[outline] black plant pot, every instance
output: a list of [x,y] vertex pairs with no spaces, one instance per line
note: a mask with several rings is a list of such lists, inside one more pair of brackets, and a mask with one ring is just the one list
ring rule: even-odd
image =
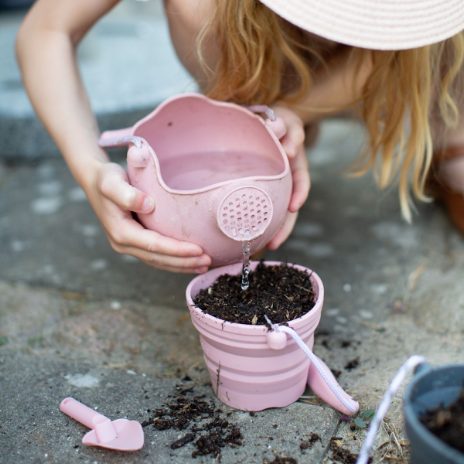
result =
[[457,400],[460,392],[464,385],[464,364],[450,365],[432,369],[428,364],[422,364],[416,371],[415,377],[406,390],[403,403],[406,432],[411,444],[411,464],[464,464],[464,454],[445,443],[427,429],[421,422],[419,418],[425,411],[448,405]]

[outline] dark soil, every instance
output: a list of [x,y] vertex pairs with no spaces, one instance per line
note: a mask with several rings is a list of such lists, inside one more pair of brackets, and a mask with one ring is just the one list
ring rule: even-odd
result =
[[[345,448],[341,445],[342,439],[339,437],[332,437],[330,441],[329,447],[332,453],[332,458],[335,462],[345,464],[356,464],[357,458],[358,460],[358,455],[353,454],[351,451]],[[371,456],[368,460],[368,464],[372,464],[372,459]]]
[[358,367],[359,365],[359,357],[357,357],[353,359],[347,362],[347,364],[343,367],[348,371],[350,371]]
[[160,430],[174,429],[187,431],[184,435],[170,444],[172,450],[178,449],[192,442],[195,449],[192,453],[192,457],[207,455],[220,456],[222,447],[231,446],[242,446],[243,437],[238,426],[228,421],[220,409],[216,409],[213,402],[205,400],[204,395],[195,395],[193,387],[178,386],[176,393],[167,404],[153,412],[153,416],[148,420],[142,423],[143,428],[151,425]]
[[263,464],[298,464],[297,460],[295,458],[283,456],[275,456],[275,458],[271,461],[270,461],[266,459],[263,460]]
[[420,417],[421,422],[435,435],[450,446],[464,453],[464,388],[462,388],[458,399],[447,407],[441,406],[435,409],[427,411]]
[[320,441],[321,443],[321,439],[320,437],[317,433],[311,432],[307,440],[303,440],[300,444],[300,449],[303,450],[309,449],[313,447],[313,446],[316,441]]
[[283,323],[299,318],[311,310],[315,303],[315,296],[310,278],[310,274],[285,263],[274,266],[267,266],[261,262],[249,275],[250,284],[247,290],[241,290],[241,275],[221,275],[209,288],[201,290],[194,300],[195,305],[209,315],[231,322],[255,325],[267,325],[264,314],[274,323]]

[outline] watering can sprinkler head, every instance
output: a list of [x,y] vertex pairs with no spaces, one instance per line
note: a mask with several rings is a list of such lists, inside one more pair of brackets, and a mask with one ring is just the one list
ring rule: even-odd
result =
[[270,196],[263,190],[254,186],[246,186],[235,189],[224,197],[221,202],[217,211],[217,220],[220,230],[228,237],[234,240],[243,242],[252,240],[260,236],[265,232],[271,221],[273,213],[273,206]]

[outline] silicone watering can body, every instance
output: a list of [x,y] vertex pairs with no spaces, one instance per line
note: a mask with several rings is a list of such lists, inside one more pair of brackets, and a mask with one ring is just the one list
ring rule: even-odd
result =
[[458,450],[446,444],[426,428],[420,421],[420,416],[428,410],[432,410],[441,406],[447,406],[458,399],[461,390],[464,386],[464,364],[450,365],[434,368],[425,363],[419,366],[411,384],[406,388],[403,405],[406,432],[411,444],[411,464],[464,464],[464,454]]
[[282,226],[286,216],[292,188],[291,174],[287,157],[277,137],[262,118],[243,107],[230,103],[218,102],[197,94],[184,94],[169,99],[131,128],[103,133],[100,140],[101,146],[129,145],[127,157],[128,173],[131,184],[153,197],[156,205],[155,211],[147,215],[140,214],[139,218],[144,226],[168,236],[198,244],[211,256],[214,266],[241,261],[243,241],[250,241],[251,254],[263,248]]

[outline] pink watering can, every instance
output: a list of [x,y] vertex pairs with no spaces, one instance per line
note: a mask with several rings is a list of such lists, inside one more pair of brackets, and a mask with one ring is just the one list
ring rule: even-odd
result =
[[[250,252],[254,253],[265,246],[283,225],[290,199],[292,187],[291,174],[287,157],[271,125],[276,126],[271,110],[265,107],[252,107],[248,109],[232,103],[218,102],[197,94],[185,94],[169,99],[132,127],[103,133],[100,140],[101,147],[128,146],[127,163],[130,184],[155,198],[156,210],[150,214],[138,214],[143,225],[164,235],[198,244],[212,258],[214,266],[241,261],[243,242],[250,241]],[[267,113],[269,118],[265,121],[250,110]]]

